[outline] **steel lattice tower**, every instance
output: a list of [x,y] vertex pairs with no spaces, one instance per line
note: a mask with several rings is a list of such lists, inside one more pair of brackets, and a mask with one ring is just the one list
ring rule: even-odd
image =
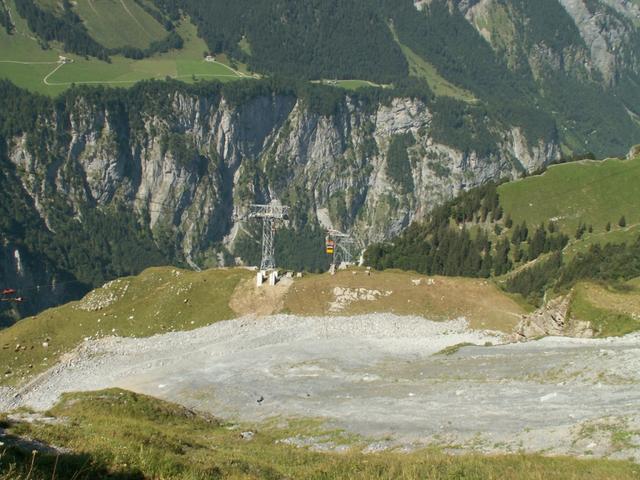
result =
[[333,255],[332,264],[336,266],[339,266],[341,262],[352,263],[353,261],[353,250],[356,246],[355,240],[349,235],[333,229],[329,229],[327,232],[329,237],[335,242],[335,247]]
[[258,218],[262,219],[262,254],[260,270],[272,270],[276,268],[275,259],[275,247],[274,238],[278,222],[288,219],[289,207],[272,203],[265,205],[251,205],[249,214],[249,218]]

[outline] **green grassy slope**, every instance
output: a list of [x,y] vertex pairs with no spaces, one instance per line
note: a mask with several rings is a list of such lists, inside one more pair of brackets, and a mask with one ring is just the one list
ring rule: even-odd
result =
[[504,184],[499,189],[500,200],[505,212],[511,215],[515,223],[526,221],[530,226],[552,221],[568,233],[574,233],[580,223],[593,225],[594,233],[600,234],[604,233],[607,222],[611,222],[613,230],[619,230],[617,223],[621,216],[625,216],[628,226],[640,223],[640,197],[638,193],[640,177],[640,158],[629,160],[584,161],[553,166],[543,174]]
[[[63,53],[60,47],[53,44],[51,50],[43,50],[31,35],[24,21],[17,22],[17,33],[9,36],[4,30],[0,28],[0,78],[6,78],[29,90],[54,96],[62,92],[74,84],[99,84],[126,87],[144,79],[163,79],[167,77],[177,78],[186,82],[191,82],[195,79],[214,79],[226,82],[242,78],[245,74],[228,66],[225,57],[219,57],[215,63],[203,61],[203,52],[207,50],[206,45],[197,35],[195,27],[185,18],[176,30],[184,40],[184,48],[140,60],[129,59],[122,56],[113,56],[110,64],[93,58],[84,58],[77,55]],[[57,64],[58,56],[63,54],[74,61],[61,66]]]
[[125,46],[130,46],[144,49],[153,41],[163,40],[167,33],[162,26],[150,15],[146,12],[133,0],[87,0],[78,2],[74,6],[74,10],[82,19],[92,37],[107,48],[113,48]]
[[[531,231],[542,222],[547,224],[552,221],[570,237],[569,244],[563,249],[564,262],[569,263],[579,253],[587,252],[592,245],[631,243],[640,238],[640,199],[638,185],[640,178],[640,157],[632,160],[609,159],[604,161],[583,161],[553,166],[543,174],[504,184],[499,187],[500,202],[506,214],[512,216],[515,225],[526,221]],[[599,337],[622,335],[640,329],[640,292],[638,279],[619,285],[604,285],[588,282],[580,282],[573,288],[571,312],[572,317],[590,322]],[[576,232],[580,224],[593,227],[592,233],[587,229],[581,238],[576,238]],[[617,223],[623,215],[627,221],[624,227]],[[610,231],[605,227],[610,223]]]
[[391,26],[394,39],[401,49],[408,63],[410,76],[421,78],[427,82],[429,86],[436,96],[446,96],[473,103],[477,102],[475,96],[470,92],[453,84],[440,75],[437,70],[433,65],[417,54],[410,48],[400,42],[396,33]]
[[[182,407],[141,395],[115,389],[106,391],[67,395],[49,414],[61,421],[50,425],[22,423],[9,427],[9,439],[26,436],[71,449],[69,453],[59,455],[36,453],[32,460],[32,454],[12,447],[0,454],[0,480],[88,479],[95,478],[136,479],[143,478],[198,480],[218,478],[241,479],[418,479],[481,479],[557,480],[638,479],[639,465],[629,462],[602,460],[580,460],[562,457],[546,457],[522,454],[493,456],[466,455],[447,455],[434,448],[410,453],[389,452],[363,455],[357,439],[350,439],[340,432],[326,430],[310,422],[280,420],[277,426],[261,425],[258,430],[253,426],[224,424],[213,418],[200,416]],[[343,453],[321,453],[277,442],[295,435],[310,436],[324,435],[337,444],[355,444],[355,448]],[[239,432],[249,429],[257,433],[251,440],[244,440]]]
[[0,364],[4,370],[0,371],[0,384],[15,384],[54,365],[61,356],[82,342],[84,338],[111,335],[134,337],[150,336],[159,333],[177,330],[189,330],[236,316],[229,306],[229,300],[238,282],[250,276],[247,270],[210,270],[203,272],[194,272],[167,267],[148,269],[138,276],[118,279],[90,293],[82,300],[45,311],[34,317],[23,319],[8,329],[0,330]]
[[640,279],[634,279],[621,285],[611,286],[588,282],[579,283],[574,289],[571,307],[571,312],[574,317],[591,323],[598,335],[603,337],[623,335],[640,330]]

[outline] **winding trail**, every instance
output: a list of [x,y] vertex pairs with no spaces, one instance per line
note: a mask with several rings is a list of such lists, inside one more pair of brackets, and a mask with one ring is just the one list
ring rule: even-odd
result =
[[64,65],[65,65],[65,62],[58,62],[58,65],[48,74],[43,78],[43,83],[48,86],[52,86],[56,85],[55,83],[51,83],[48,81],[49,77],[50,77],[54,74]]
[[44,61],[40,62],[28,62],[22,61],[4,60],[0,60],[0,63],[21,64],[26,65],[30,65],[51,64],[56,64],[61,63],[58,61],[52,61],[48,62]]

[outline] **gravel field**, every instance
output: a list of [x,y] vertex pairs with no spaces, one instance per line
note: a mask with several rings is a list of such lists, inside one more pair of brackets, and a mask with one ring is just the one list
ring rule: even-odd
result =
[[[120,387],[170,400],[235,421],[259,422],[272,417],[322,417],[332,426],[363,436],[368,451],[399,447],[409,449],[436,443],[455,451],[505,452],[523,450],[556,454],[589,455],[640,459],[640,334],[614,339],[588,340],[550,337],[532,343],[504,344],[501,334],[468,330],[466,321],[432,322],[419,317],[398,317],[387,313],[352,317],[299,317],[280,315],[256,319],[249,317],[219,323],[189,332],[171,333],[144,339],[110,337],[86,342],[62,362],[19,390],[0,389],[0,412],[23,406],[43,410],[53,405],[63,392]],[[460,343],[474,344],[445,354],[437,352]]]

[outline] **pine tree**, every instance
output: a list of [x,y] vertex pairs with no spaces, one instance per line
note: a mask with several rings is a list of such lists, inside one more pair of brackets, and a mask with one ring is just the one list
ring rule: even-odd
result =
[[513,225],[513,221],[509,213],[506,217],[505,221],[505,225],[507,229],[511,229]]
[[496,252],[494,262],[494,272],[496,276],[498,276],[508,272],[512,268],[512,264],[509,258],[510,246],[510,242],[506,239],[502,239],[496,246]]

